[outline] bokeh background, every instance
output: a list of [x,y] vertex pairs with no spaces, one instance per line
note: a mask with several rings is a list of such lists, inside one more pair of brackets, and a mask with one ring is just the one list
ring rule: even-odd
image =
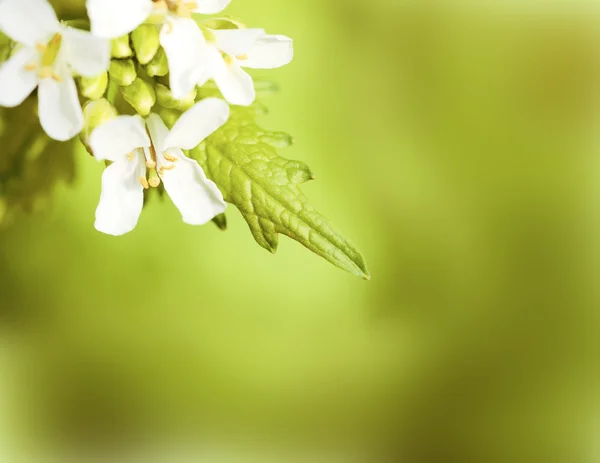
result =
[[[147,454],[177,462],[182,455],[203,455],[186,461],[265,461],[434,463],[449,462],[549,462],[594,463],[600,461],[600,413],[597,378],[600,262],[599,29],[596,2],[408,2],[397,0],[235,0],[227,11],[249,24],[294,37],[296,58],[287,68],[255,74],[278,83],[282,92],[263,101],[271,110],[260,122],[266,127],[291,133],[297,142],[281,154],[310,164],[318,178],[303,188],[315,206],[361,248],[374,278],[368,283],[344,273],[286,238],[274,257],[255,244],[240,214],[230,206],[226,233],[211,224],[200,228],[186,226],[169,200],[151,202],[133,233],[120,238],[104,236],[92,228],[103,168],[81,151],[74,185],[57,187],[53,201],[33,216],[24,213],[0,232],[0,353],[5,440],[34,452],[77,448],[122,455]],[[78,8],[77,2],[57,1],[64,8]]]

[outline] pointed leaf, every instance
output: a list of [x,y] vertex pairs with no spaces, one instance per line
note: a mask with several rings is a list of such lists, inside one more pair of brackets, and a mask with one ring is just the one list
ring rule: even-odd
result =
[[[298,187],[315,176],[307,165],[299,161],[292,161],[279,156],[276,146],[288,145],[291,139],[280,134],[266,132],[254,123],[255,112],[252,108],[233,107],[230,119],[223,127],[190,153],[203,167],[208,177],[216,183],[227,201],[238,207],[248,224],[257,243],[271,252],[275,252],[278,245],[278,234],[283,234],[295,240],[335,265],[355,275],[368,279],[369,275],[365,261],[359,250],[333,227],[314,208]],[[289,141],[282,144],[281,140]]]

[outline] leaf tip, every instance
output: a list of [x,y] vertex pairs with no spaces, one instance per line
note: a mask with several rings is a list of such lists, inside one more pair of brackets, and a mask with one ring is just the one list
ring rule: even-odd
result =
[[225,231],[227,230],[227,219],[226,215],[223,213],[216,216],[212,219],[213,222],[220,230]]

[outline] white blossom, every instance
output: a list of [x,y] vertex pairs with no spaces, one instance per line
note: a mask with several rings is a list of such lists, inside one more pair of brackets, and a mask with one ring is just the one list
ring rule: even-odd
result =
[[72,72],[88,77],[94,77],[108,68],[110,57],[110,44],[108,40],[92,36],[90,33],[65,26],[59,22],[53,9],[46,0],[0,0],[0,30],[16,42],[20,44],[8,61],[0,67],[0,106],[13,107],[21,104],[38,86],[39,114],[42,127],[51,138],[63,141],[71,138],[81,131],[83,124],[83,116]]
[[200,52],[203,38],[202,33],[195,21],[191,18],[193,13],[212,14],[220,12],[229,4],[230,0],[119,0],[87,0],[87,7],[93,33],[99,36],[111,38],[119,37],[132,31],[151,17],[159,16],[163,18],[160,33],[160,42],[166,53],[169,65],[171,90],[176,99],[181,99],[194,88],[193,70],[199,66]]
[[290,63],[293,58],[293,42],[289,37],[278,35],[268,35],[263,29],[251,28],[209,30],[203,39],[200,54],[199,65],[194,75],[198,85],[204,85],[208,79],[213,78],[223,96],[230,104],[246,106],[250,105],[255,99],[255,91],[252,78],[241,68],[268,69],[278,68]]
[[170,131],[159,116],[153,113],[145,120],[138,116],[119,116],[101,125],[91,133],[90,144],[95,157],[100,160],[108,160],[113,162],[103,173],[101,198],[97,209],[95,226],[98,231],[113,235],[122,235],[135,228],[143,205],[143,190],[158,186],[162,182],[166,191],[182,215],[184,222],[194,225],[202,225],[224,211],[226,207],[222,194],[214,183],[208,179],[198,163],[184,155],[182,149],[192,149],[226,122],[229,116],[229,107],[222,99],[206,98],[193,106],[181,116]]

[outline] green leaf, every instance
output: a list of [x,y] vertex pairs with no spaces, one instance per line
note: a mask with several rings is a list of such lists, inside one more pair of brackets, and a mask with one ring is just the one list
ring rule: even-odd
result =
[[255,122],[256,110],[252,108],[233,107],[230,119],[223,127],[190,153],[203,167],[208,177],[216,183],[227,201],[235,205],[241,212],[258,244],[274,254],[278,245],[278,234],[283,234],[293,239],[340,268],[366,279],[370,278],[365,261],[359,250],[328,223],[326,219],[315,210],[299,188],[301,184],[315,177],[307,165],[299,161],[287,160],[278,154],[277,148],[291,144],[291,139],[287,134],[268,132],[257,126]]

